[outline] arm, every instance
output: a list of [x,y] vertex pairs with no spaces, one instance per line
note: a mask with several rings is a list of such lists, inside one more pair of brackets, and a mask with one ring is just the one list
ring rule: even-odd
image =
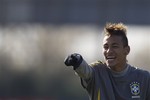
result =
[[92,73],[93,71],[92,67],[87,64],[85,60],[83,60],[79,67],[75,70],[78,75],[82,78],[84,79],[88,79],[92,77]]
[[70,55],[65,59],[65,61],[64,62],[66,66],[73,66],[73,68],[78,75],[82,78],[84,79],[88,79],[91,78],[92,74],[93,70],[92,72],[92,67],[90,67],[82,57],[80,54],[75,53]]
[[147,95],[147,96],[146,100],[150,100],[150,73],[149,71],[149,76],[148,85],[149,83],[147,90],[148,90]]

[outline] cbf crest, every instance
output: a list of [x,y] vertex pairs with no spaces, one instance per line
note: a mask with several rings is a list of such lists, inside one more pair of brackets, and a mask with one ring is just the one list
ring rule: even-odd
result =
[[132,98],[140,98],[140,83],[136,82],[132,82],[130,85],[131,92],[132,94]]

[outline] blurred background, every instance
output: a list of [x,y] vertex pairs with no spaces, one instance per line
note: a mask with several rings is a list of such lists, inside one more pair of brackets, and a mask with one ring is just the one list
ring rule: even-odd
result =
[[150,71],[150,25],[150,0],[0,0],[0,98],[35,98],[43,100],[88,100],[88,96],[86,91],[81,86],[79,77],[75,75],[71,67],[66,67],[63,62],[66,56],[72,53],[76,52],[81,54],[88,63],[90,63],[96,60],[103,60],[102,50],[103,28],[106,22],[122,22],[127,25],[128,29],[128,33],[129,43],[131,47],[131,51],[128,57],[128,62],[133,65]]

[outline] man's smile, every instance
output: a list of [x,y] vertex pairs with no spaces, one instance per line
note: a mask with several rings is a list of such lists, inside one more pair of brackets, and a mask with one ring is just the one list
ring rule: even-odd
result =
[[109,61],[113,61],[117,58],[114,56],[106,56],[106,60]]

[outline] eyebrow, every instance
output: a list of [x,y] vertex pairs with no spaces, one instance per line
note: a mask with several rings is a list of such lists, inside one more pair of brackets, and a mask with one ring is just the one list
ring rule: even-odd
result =
[[111,45],[120,45],[118,43],[114,43]]
[[[113,43],[110,45],[120,45],[117,43]],[[104,43],[106,44],[102,44],[104,45],[108,45],[108,43]]]

